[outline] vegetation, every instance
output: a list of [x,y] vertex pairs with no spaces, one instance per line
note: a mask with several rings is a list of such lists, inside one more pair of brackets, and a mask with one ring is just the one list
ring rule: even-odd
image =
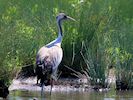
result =
[[64,12],[76,19],[77,21],[76,23],[72,22],[65,22],[63,26],[64,33],[64,37],[62,45],[64,52],[64,56],[61,64],[60,70],[64,73],[70,70],[62,66],[67,65],[77,71],[83,72],[88,78],[92,85],[99,85],[106,88],[106,80],[108,76],[109,67],[112,66],[115,68],[116,81],[116,85],[118,89],[122,89],[122,83],[128,89],[133,89],[133,66],[132,62],[133,58],[133,32],[133,12],[132,14],[133,5],[132,7],[133,1],[131,0],[70,0],[23,0],[0,0],[0,57],[0,79],[4,80],[8,83],[20,69],[23,66],[35,63],[36,54],[38,49],[45,44],[56,38],[57,34],[57,28],[56,24],[55,17],[59,12]]

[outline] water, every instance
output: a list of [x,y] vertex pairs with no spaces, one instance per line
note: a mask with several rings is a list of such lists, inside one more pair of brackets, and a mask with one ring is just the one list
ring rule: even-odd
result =
[[21,91],[14,91],[10,92],[10,94],[8,98],[8,100],[33,100],[33,98],[36,98],[38,100],[133,100],[133,91],[124,91],[118,92],[114,91],[104,92],[94,92],[96,91],[90,92],[53,92],[51,96],[50,95],[47,91],[47,93],[44,93],[43,97],[41,97],[40,92],[36,91],[37,92]]

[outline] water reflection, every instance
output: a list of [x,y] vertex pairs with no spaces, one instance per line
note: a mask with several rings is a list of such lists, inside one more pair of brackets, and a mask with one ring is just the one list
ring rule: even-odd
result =
[[133,100],[133,93],[132,91],[118,92],[113,91],[105,92],[53,92],[51,96],[50,95],[48,92],[43,95],[43,97],[41,97],[40,92],[36,91],[37,92],[21,91],[12,91],[9,96],[8,99],[9,100],[33,100],[35,98],[37,100]]

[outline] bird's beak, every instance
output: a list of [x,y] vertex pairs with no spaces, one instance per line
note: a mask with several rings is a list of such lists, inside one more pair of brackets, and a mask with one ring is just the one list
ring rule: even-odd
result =
[[67,20],[68,19],[75,21],[77,21],[75,19],[69,16],[67,16]]

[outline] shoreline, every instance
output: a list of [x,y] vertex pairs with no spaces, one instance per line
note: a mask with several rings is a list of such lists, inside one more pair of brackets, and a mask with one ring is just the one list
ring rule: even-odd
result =
[[[78,79],[70,79],[66,78],[68,79],[59,79],[54,85],[52,89],[52,92],[82,92],[97,91],[94,88],[86,83],[87,81],[87,79],[82,79],[84,80]],[[16,90],[25,91],[41,91],[41,87],[37,85],[36,84],[36,78],[29,78],[27,79],[13,79],[12,83],[9,87],[9,91],[18,91]],[[49,92],[51,88],[51,86],[44,86],[44,91]],[[106,91],[110,90],[108,88],[102,89],[104,88],[100,88],[97,90],[101,92]]]

